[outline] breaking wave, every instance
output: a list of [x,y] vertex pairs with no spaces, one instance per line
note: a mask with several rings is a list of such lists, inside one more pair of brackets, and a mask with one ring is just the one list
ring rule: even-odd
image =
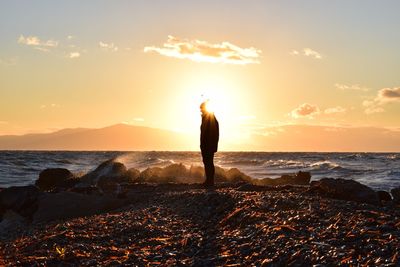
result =
[[[137,182],[167,183],[199,183],[204,182],[204,167],[191,165],[193,166],[187,167],[181,163],[179,164],[174,164],[168,165],[164,167],[150,167],[142,171],[139,175]],[[226,169],[216,166],[215,171],[215,182],[232,182],[247,181],[251,181],[251,177],[245,174],[236,168]]]
[[311,164],[310,167],[315,170],[330,170],[343,168],[338,164],[330,161],[319,161],[321,162],[316,162]]

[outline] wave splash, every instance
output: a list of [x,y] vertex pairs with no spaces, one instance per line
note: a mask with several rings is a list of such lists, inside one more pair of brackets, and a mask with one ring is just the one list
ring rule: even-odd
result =
[[[171,164],[164,167],[150,167],[144,170],[140,173],[139,177],[136,182],[166,183],[199,183],[204,182],[205,173],[204,172],[204,168],[201,166],[197,166],[191,165],[189,168],[181,163],[176,164]],[[216,166],[215,169],[215,182],[231,182],[250,181],[253,179],[251,177],[245,174],[236,168],[226,169]]]

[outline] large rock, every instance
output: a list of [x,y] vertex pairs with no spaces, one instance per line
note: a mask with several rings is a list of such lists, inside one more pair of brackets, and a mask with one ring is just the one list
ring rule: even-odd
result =
[[94,171],[90,172],[82,177],[76,187],[82,187],[86,188],[92,186],[96,186],[99,190],[102,193],[119,195],[121,192],[121,184],[131,183],[137,181],[140,173],[139,171],[133,168],[128,170],[123,163],[117,162],[113,160],[107,160],[98,166]]
[[119,182],[126,179],[126,176],[127,170],[124,164],[117,162],[112,159],[113,160],[108,160],[100,164],[94,171],[90,172],[82,177],[81,176],[80,183],[78,184],[93,185],[97,185],[100,180],[103,179],[107,180],[110,179],[116,181],[114,182]]
[[232,183],[247,182],[251,182],[252,178],[242,172],[238,169],[236,168],[232,168],[228,170],[225,170],[219,167],[216,168],[215,178],[215,182],[227,182]]
[[322,180],[312,182],[310,190],[312,192],[316,191],[329,197],[337,199],[353,201],[363,203],[367,203],[377,205],[381,204],[379,198],[375,191],[369,187],[358,182],[353,180],[340,179],[326,178],[320,179]]
[[257,179],[253,179],[253,183],[254,183],[258,185],[274,185],[272,186],[281,185],[288,185],[286,184],[293,185],[307,185],[310,183],[311,175],[309,172],[305,172],[299,171],[297,174],[293,175],[283,175],[279,178],[271,179],[273,178],[266,178],[258,180]]
[[394,202],[398,204],[400,204],[400,187],[399,187],[392,189],[391,192],[393,199]]
[[60,219],[66,219],[91,215],[112,210],[122,206],[124,202],[122,200],[107,196],[86,195],[72,192],[62,192],[58,193],[45,193],[38,198],[38,209],[33,217],[33,223],[45,222]]
[[197,166],[191,165],[190,169],[188,174],[191,179],[192,177],[193,182],[197,182],[199,183],[204,181],[205,179],[205,172],[203,167],[199,166]]
[[190,181],[190,173],[183,164],[172,164],[162,168],[160,167],[152,167],[148,168],[141,172],[139,177],[138,182],[159,183],[184,183]]
[[0,192],[0,212],[7,210],[11,210],[20,214],[25,217],[30,217],[36,211],[37,205],[37,201],[39,194],[39,189],[35,186],[13,186],[8,188],[1,190]]
[[42,190],[46,191],[55,189],[61,187],[65,188],[72,187],[77,180],[78,179],[74,179],[74,175],[68,170],[63,168],[50,168],[42,171],[39,175],[39,177],[35,184],[38,187]]
[[130,182],[132,182],[132,183],[137,181],[140,175],[140,171],[134,168],[129,168],[131,169],[128,169],[125,175],[126,176],[126,180]]

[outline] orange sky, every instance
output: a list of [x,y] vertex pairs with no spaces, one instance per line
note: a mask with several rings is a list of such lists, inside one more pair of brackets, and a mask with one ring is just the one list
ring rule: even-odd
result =
[[[232,1],[194,1],[189,3],[178,1],[149,3],[145,2],[71,1],[56,4],[50,1],[40,1],[33,3],[2,1],[0,5],[0,59],[0,135],[53,131],[57,129],[83,127],[97,128],[122,122],[130,124],[166,129],[197,135],[200,123],[199,104],[206,99],[211,99],[221,126],[222,141],[225,149],[233,149],[236,144],[244,145],[255,140],[254,136],[268,136],[270,127],[290,125],[312,125],[332,127],[373,127],[395,131],[399,131],[400,97],[400,61],[397,44],[400,40],[398,9],[400,5],[395,1],[386,1],[385,5],[370,1],[323,3],[319,1],[304,1],[301,6],[285,0],[275,3]],[[319,150],[309,139],[309,150]],[[316,130],[315,139],[322,135]],[[378,12],[381,16],[371,16]]]

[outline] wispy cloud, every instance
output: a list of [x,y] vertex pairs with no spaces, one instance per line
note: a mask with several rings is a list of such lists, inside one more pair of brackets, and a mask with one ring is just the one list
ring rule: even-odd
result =
[[[43,52],[49,52],[51,51],[63,58],[72,59],[76,59],[81,57],[83,53],[88,51],[79,47],[78,45],[74,44],[75,36],[69,35],[65,37],[68,40],[64,40],[64,43],[52,39],[46,40],[42,40],[37,36],[32,35],[28,36],[20,35],[17,41],[19,44],[24,45]],[[113,44],[108,47],[116,48]],[[102,44],[108,46],[108,44]]]
[[294,118],[300,118],[304,117],[312,119],[314,118],[313,116],[318,114],[320,113],[320,109],[316,106],[311,104],[305,103],[303,103],[298,107],[291,111],[289,115],[290,115]]
[[261,51],[253,47],[246,48],[242,48],[229,42],[225,42],[213,44],[206,41],[196,40],[180,39],[173,36],[168,36],[167,42],[161,47],[151,46],[147,46],[144,48],[144,52],[154,52],[164,56],[182,59],[187,59],[198,62],[220,63],[245,65],[246,64],[260,63],[259,59],[260,57]]
[[305,48],[303,51],[305,56],[309,56],[313,57],[317,59],[321,59],[322,57],[322,55],[318,52],[309,48]]
[[374,99],[366,100],[362,103],[365,108],[365,113],[368,114],[383,112],[385,111],[383,107],[385,105],[389,103],[396,103],[394,102],[400,103],[400,87],[397,87],[393,88],[384,88],[379,90],[376,97]]
[[335,106],[337,107],[328,108],[324,110],[324,113],[327,114],[339,114],[344,113],[348,110],[346,108],[339,106]]
[[383,107],[382,107],[378,104],[374,103],[374,101],[371,101],[367,100],[363,102],[363,106],[365,107],[365,111],[364,112],[369,115],[369,114],[380,113],[385,111]]
[[45,104],[41,105],[40,108],[40,109],[53,108],[60,108],[61,106],[62,105],[52,103],[52,104],[47,105]]
[[118,51],[119,48],[118,47],[113,44],[115,43],[107,43],[100,41],[99,43],[99,47],[104,50],[110,51],[114,51],[114,52]]
[[22,35],[21,34],[18,40],[18,43],[27,45],[38,46],[40,45],[40,40],[39,38],[35,36],[31,36],[25,37]]
[[68,56],[71,60],[72,59],[78,58],[82,55],[78,52],[70,52]]
[[45,52],[48,52],[50,49],[58,46],[58,41],[57,41],[50,39],[46,41],[44,41],[40,40],[40,38],[36,36],[29,36],[25,37],[24,35],[20,35],[20,36],[17,41],[20,44],[31,46],[35,49]]
[[335,87],[338,89],[343,90],[347,90],[364,91],[368,91],[369,89],[369,88],[362,86],[358,84],[349,85],[337,83],[336,82]]
[[316,59],[322,59],[322,55],[318,52],[310,48],[305,48],[301,51],[297,50],[292,50],[290,53],[290,54],[295,56],[302,55],[309,57],[312,57]]
[[0,65],[9,66],[13,66],[17,64],[17,58],[3,59],[0,58]]

